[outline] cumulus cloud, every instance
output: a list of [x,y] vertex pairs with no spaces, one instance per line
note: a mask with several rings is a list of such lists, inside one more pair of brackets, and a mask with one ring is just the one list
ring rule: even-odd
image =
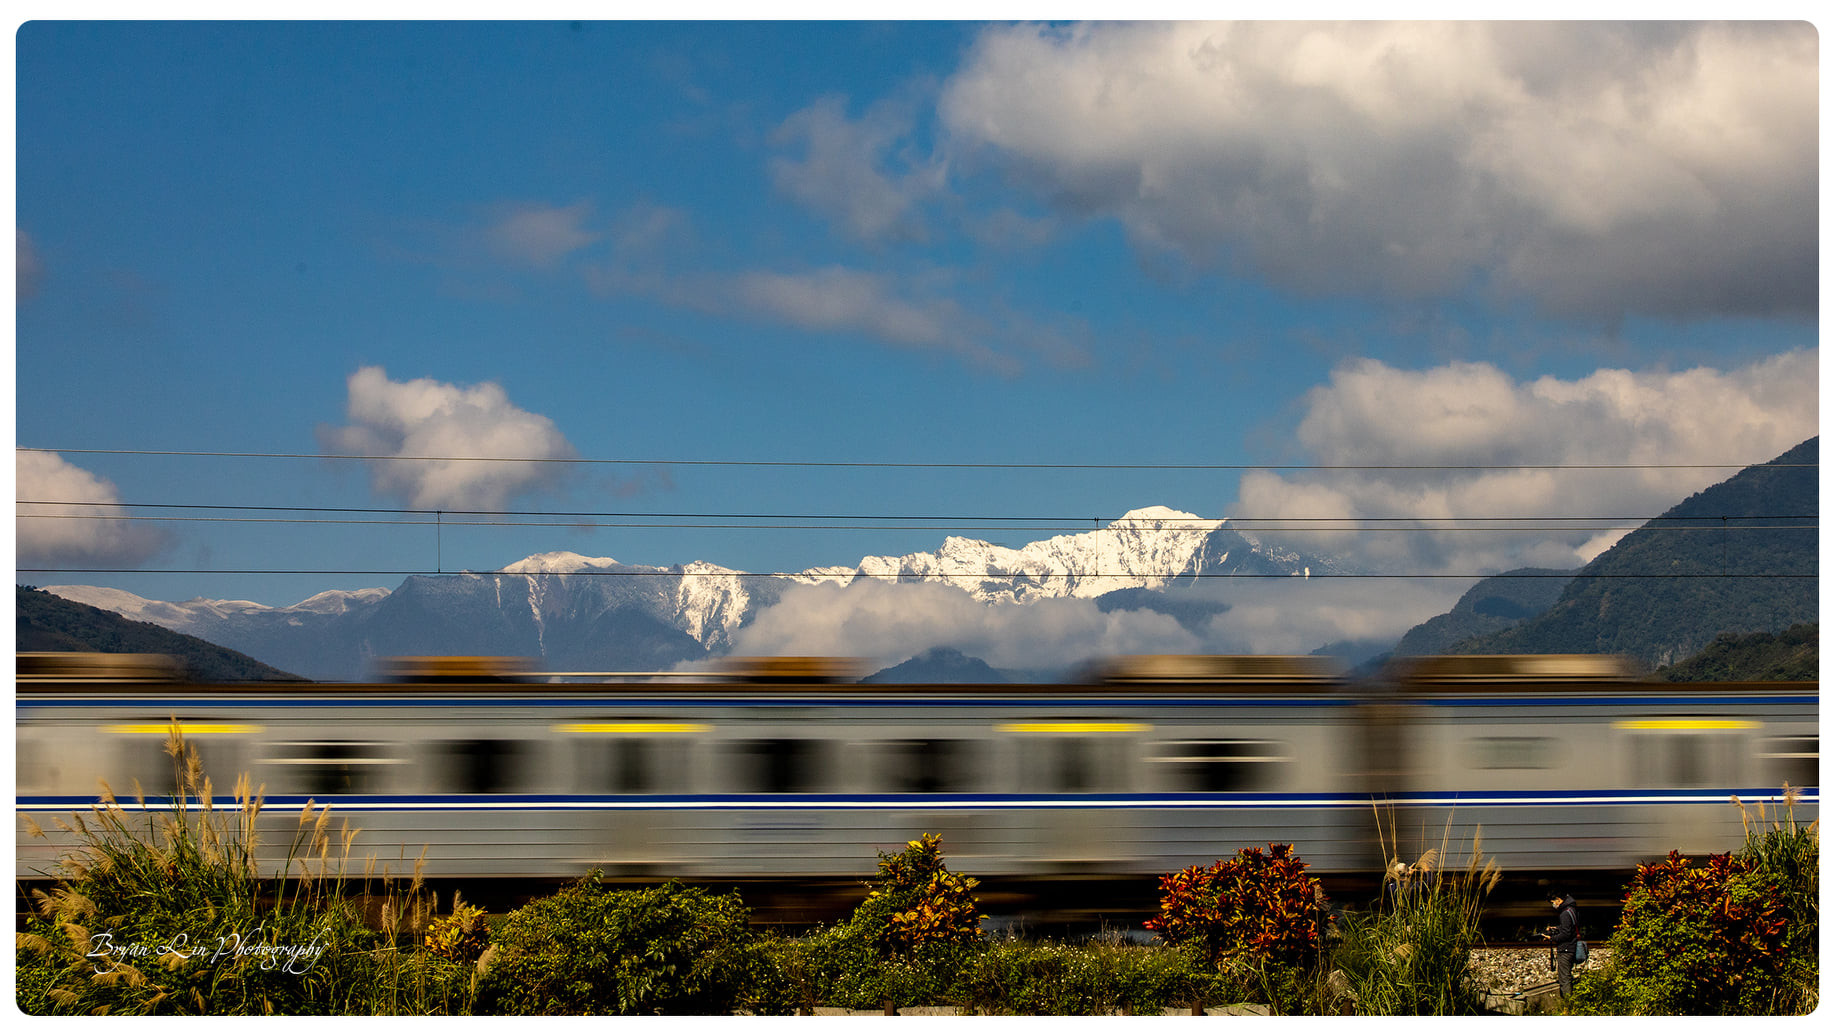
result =
[[347,426],[321,426],[318,435],[326,452],[379,457],[369,462],[374,490],[420,509],[501,510],[512,497],[556,485],[564,465],[552,462],[577,455],[549,418],[515,407],[502,387],[491,382],[465,388],[425,378],[395,383],[381,367],[364,367],[348,377]]
[[126,519],[115,484],[68,462],[54,452],[16,452],[16,489],[17,493],[16,546],[20,567],[138,567],[170,544],[169,534]]
[[887,169],[890,155],[911,132],[913,115],[898,104],[884,102],[871,106],[860,119],[850,119],[844,98],[829,95],[790,116],[772,137],[775,145],[802,149],[801,157],[777,156],[770,162],[774,183],[780,191],[834,222],[850,236],[860,241],[923,240],[926,234],[916,210],[924,201],[942,192],[945,184],[945,164],[935,159],[921,161],[906,153],[892,155],[906,167],[898,173]]
[[1209,651],[1230,654],[1306,654],[1327,644],[1343,640],[1362,641],[1394,640],[1427,619],[1449,611],[1469,585],[1430,580],[1388,579],[1380,581],[1348,581],[1313,579],[1286,579],[1225,587],[1217,597],[1229,608],[1209,621],[1204,634]]
[[[1604,369],[1574,381],[1546,376],[1524,383],[1485,363],[1461,362],[1424,370],[1400,370],[1369,358],[1345,363],[1307,394],[1295,438],[1317,465],[1393,469],[1249,473],[1242,479],[1234,515],[1289,544],[1343,552],[1378,570],[1480,574],[1521,566],[1575,567],[1599,554],[1630,528],[1736,471],[1680,466],[1684,464],[1752,464],[1770,460],[1818,432],[1817,353],[1804,349],[1726,371],[1701,367],[1677,372]],[[1353,518],[1423,518],[1422,524],[1368,524],[1356,531]],[[1551,465],[1648,464],[1638,469],[1537,469]],[[1451,470],[1395,469],[1404,466],[1469,467]],[[1339,522],[1284,523],[1323,517],[1349,519]],[[1610,526],[1600,518],[1633,518]]]
[[1104,612],[1092,600],[1058,599],[1029,604],[983,604],[956,587],[932,583],[893,583],[862,580],[845,587],[825,584],[793,588],[736,633],[732,652],[737,655],[856,656],[884,668],[936,647],[952,647],[1002,669],[1064,669],[1083,659],[1133,653],[1188,653],[1200,651],[1202,643],[1171,616],[1140,610]]
[[1807,23],[1168,23],[988,28],[941,94],[939,114],[959,155],[991,160],[1066,212],[1119,218],[1139,243],[1206,263],[1227,261],[1299,293],[1439,297],[1481,283],[1508,300],[1530,299],[1550,313],[1573,315],[1811,314],[1817,301],[1817,34]]
[[1222,612],[1198,626],[1184,626],[1172,616],[1143,609],[1102,609],[1094,599],[1051,599],[1028,604],[983,604],[959,589],[943,584],[858,581],[846,587],[823,585],[794,588],[735,635],[733,654],[745,656],[846,656],[863,658],[877,671],[937,647],[949,647],[1003,669],[1062,672],[1089,660],[1133,654],[1246,653],[1301,654],[1338,640],[1394,638],[1453,605],[1465,586],[1436,582],[1356,583],[1290,579],[1170,591],[1171,595],[1223,605]]

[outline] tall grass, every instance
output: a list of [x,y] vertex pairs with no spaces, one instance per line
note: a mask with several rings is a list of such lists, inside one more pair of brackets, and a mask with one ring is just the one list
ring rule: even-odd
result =
[[[1440,846],[1423,850],[1410,867],[1411,878],[1393,907],[1367,913],[1348,913],[1343,919],[1340,941],[1333,951],[1333,966],[1342,974],[1354,1011],[1367,1015],[1469,1015],[1482,1011],[1480,993],[1467,973],[1470,947],[1478,940],[1484,899],[1500,881],[1501,871],[1494,861],[1481,862],[1481,832],[1477,826],[1469,857],[1457,867],[1449,865],[1452,824],[1445,827]],[[1385,838],[1387,818],[1376,811],[1385,857],[1395,859],[1399,850],[1394,825],[1389,843]]]
[[[106,784],[96,805],[57,824],[77,839],[75,850],[60,859],[61,876],[54,890],[34,892],[35,914],[16,939],[20,1010],[33,1014],[306,1014],[429,1012],[452,998],[463,980],[404,954],[432,910],[417,866],[405,890],[384,872],[376,928],[368,925],[348,875],[349,851],[358,830],[344,822],[334,831],[329,809],[309,800],[298,816],[274,874],[260,872],[262,789],[239,776],[228,803],[218,803],[210,777],[175,721],[164,747],[173,764],[173,791],[168,801],[151,803],[136,782],[133,806],[123,805]],[[375,863],[366,863],[364,884],[371,884]],[[45,831],[28,821],[28,834],[43,837]]]

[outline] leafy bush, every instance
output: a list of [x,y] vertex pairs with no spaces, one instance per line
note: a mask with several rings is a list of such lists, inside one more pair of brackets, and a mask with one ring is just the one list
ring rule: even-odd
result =
[[944,864],[941,837],[928,833],[910,842],[898,854],[879,853],[879,880],[846,922],[816,931],[803,945],[808,993],[813,1000],[844,1008],[869,1009],[891,1001],[897,1006],[938,1004],[951,1000],[953,985],[979,941],[981,918],[973,894],[977,880],[949,871]]
[[749,978],[759,970],[759,960],[747,928],[748,911],[737,894],[718,895],[673,883],[642,890],[601,890],[597,870],[555,895],[535,901],[512,913],[493,938],[493,946],[481,964],[486,970],[479,992],[484,1011],[525,1015],[632,1014],[728,1014],[748,1002]]
[[476,964],[489,945],[483,908],[461,902],[456,891],[452,912],[448,915],[435,918],[431,923],[423,945],[432,955],[453,963],[470,966]]
[[872,890],[851,921],[871,929],[876,947],[884,958],[911,954],[922,946],[932,944],[966,944],[979,938],[981,918],[972,892],[979,881],[944,868],[941,837],[928,833],[911,842],[898,854],[879,853],[880,885]]
[[1258,847],[1243,848],[1232,857],[1203,867],[1195,866],[1161,877],[1162,895],[1157,915],[1144,924],[1170,942],[1193,947],[1211,968],[1224,971],[1249,988],[1261,989],[1273,1005],[1292,998],[1300,975],[1318,961],[1321,938],[1320,919],[1314,902],[1318,881],[1306,875],[1306,863],[1293,854],[1292,844],[1271,844],[1268,856]]
[[1169,1007],[1185,1008],[1196,999],[1206,1000],[1216,994],[1218,981],[1195,952],[1189,950],[1101,944],[1074,945],[1012,941],[988,945],[973,957],[961,977],[957,997],[967,1007],[984,1014],[1041,1015],[1103,1015],[1125,1010],[1137,1015],[1157,1015]]
[[1746,842],[1740,853],[1712,855],[1698,866],[1673,851],[1662,861],[1639,866],[1623,904],[1621,919],[1611,939],[1615,965],[1604,977],[1591,981],[1580,996],[1582,1009],[1653,1015],[1738,1015],[1807,1013],[1817,1005],[1817,824],[1801,828],[1791,820],[1770,825],[1764,818],[1751,828],[1745,811]]

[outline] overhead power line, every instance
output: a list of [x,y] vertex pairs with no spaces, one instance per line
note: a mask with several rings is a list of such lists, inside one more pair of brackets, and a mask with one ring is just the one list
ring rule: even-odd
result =
[[[782,513],[494,510],[443,510],[412,508],[98,502],[75,500],[18,500],[16,506],[101,507],[122,511],[145,509],[256,513],[382,515],[377,520],[340,517],[161,516],[91,512],[18,514],[22,518],[329,525],[529,527],[590,527],[674,529],[1060,532],[1110,529],[1108,523],[1123,521],[1125,517]],[[1816,525],[1730,524],[1730,518],[1581,515],[1555,516],[1524,515],[1440,517],[1277,516],[1200,519],[1188,523],[1150,517],[1162,531],[1206,531],[1223,521],[1231,531],[1303,530],[1312,531],[1583,531],[1636,530],[1655,521],[1713,521],[1717,523],[1668,525],[1665,530],[1816,530]],[[1739,521],[1817,521],[1817,514],[1739,514],[1732,518]],[[1373,524],[1425,525],[1420,527],[1372,528]]]
[[[73,449],[17,446],[15,451],[58,454],[265,459],[299,459],[379,462],[464,462],[581,465],[694,466],[792,468],[1035,470],[1253,471],[1258,470],[1344,471],[1380,470],[1410,471],[1593,470],[1694,470],[1741,469],[1758,465],[1752,461],[1728,463],[1542,463],[1485,464],[1333,464],[1269,463],[1240,464],[973,462],[920,462],[645,458],[531,457],[490,457],[455,455],[387,455],[183,450]],[[1784,468],[1817,468],[1817,463],[1769,465]]]
[[[225,523],[255,525],[395,527],[414,528],[437,527],[620,529],[629,530],[863,531],[997,532],[1066,533],[1066,526],[1009,526],[885,524],[863,525],[767,523],[715,523],[704,521],[651,522],[592,520],[442,520],[426,517],[393,520],[333,518],[115,515],[114,514],[18,514],[19,519],[170,523]],[[1440,534],[1459,533],[1641,531],[1642,524],[1565,523],[1554,526],[1549,522],[1569,519],[1528,517],[1523,520],[1546,522],[1541,524],[1494,525],[1483,527],[1445,526],[1392,526],[1372,527],[1357,523],[1323,524],[1297,528],[1296,521],[1327,519],[1282,518],[1263,522],[1233,521],[1229,530],[1243,532],[1303,532],[1315,534],[1335,532]],[[1669,532],[1756,530],[1777,531],[1817,531],[1817,525],[1797,524],[1718,524],[1671,525],[1645,530]],[[1162,530],[1194,531],[1205,530],[1191,525]]]

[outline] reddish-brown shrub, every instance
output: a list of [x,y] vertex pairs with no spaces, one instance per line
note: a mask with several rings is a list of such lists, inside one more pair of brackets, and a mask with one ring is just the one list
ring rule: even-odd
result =
[[1232,857],[1206,866],[1195,866],[1162,877],[1162,897],[1157,915],[1144,925],[1172,943],[1196,944],[1214,967],[1228,961],[1266,961],[1301,968],[1313,961],[1321,938],[1313,899],[1317,881],[1306,875],[1307,864],[1294,855],[1292,845],[1272,843],[1266,856],[1262,848],[1243,848]]

